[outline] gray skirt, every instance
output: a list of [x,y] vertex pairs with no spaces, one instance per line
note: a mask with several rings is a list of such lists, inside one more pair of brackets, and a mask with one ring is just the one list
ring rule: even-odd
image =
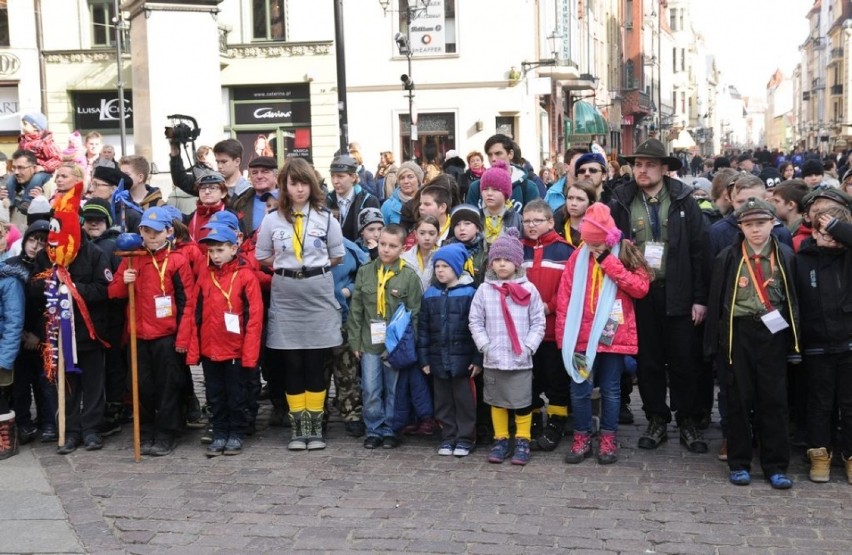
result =
[[508,371],[485,368],[483,375],[483,398],[486,403],[492,406],[510,409],[522,409],[532,406],[532,377],[533,373],[531,369],[523,370],[514,370]]
[[318,349],[334,347],[342,344],[340,307],[334,295],[334,283],[332,274],[328,272],[324,274],[304,279],[296,279],[275,274],[272,281],[267,326],[267,344],[269,348],[285,350],[302,349]]

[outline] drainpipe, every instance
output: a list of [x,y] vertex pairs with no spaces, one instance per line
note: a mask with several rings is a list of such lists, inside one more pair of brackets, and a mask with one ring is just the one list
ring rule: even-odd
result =
[[39,55],[39,71],[41,112],[47,115],[47,98],[46,75],[46,65],[43,44],[43,32],[41,15],[42,11],[42,4],[41,0],[34,0],[34,13],[36,33],[36,44]]

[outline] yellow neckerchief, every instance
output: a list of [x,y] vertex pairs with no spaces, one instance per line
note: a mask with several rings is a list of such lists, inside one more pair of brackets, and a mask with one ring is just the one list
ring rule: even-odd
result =
[[292,243],[293,252],[296,258],[301,263],[303,259],[302,255],[304,239],[303,238],[305,223],[304,225],[305,213],[293,210],[292,215],[294,219],[293,223],[294,239]]
[[170,246],[166,246],[166,252],[162,267],[161,268],[156,260],[156,253],[151,253],[152,263],[157,271],[159,276],[162,295],[164,296],[166,295],[165,282],[165,277],[167,269],[168,264],[168,260],[171,248]]
[[440,230],[438,237],[439,241],[442,237],[444,237],[448,236],[448,233],[451,222],[451,218],[444,216],[446,217],[446,221],[444,225]]
[[595,261],[593,256],[594,266],[591,277],[590,300],[590,310],[593,314],[596,309],[596,304],[599,299],[599,295],[602,288],[604,276],[602,269],[596,260]]
[[473,257],[468,256],[464,264],[463,268],[471,277],[475,277],[475,269],[473,261]]
[[221,285],[217,279],[213,270],[211,268],[210,274],[212,281],[216,288],[222,293],[226,300],[228,305],[228,311],[231,312],[233,311],[231,299],[231,295],[233,288],[235,278],[239,270],[234,270],[231,276],[230,284],[227,292],[223,289]]
[[[421,250],[418,245],[418,247],[416,247],[417,252],[416,253],[418,264],[421,272],[425,269],[425,263],[422,256]],[[432,253],[437,249],[433,248],[430,252],[430,259],[431,257],[431,253]]]
[[[506,210],[512,207],[511,201],[506,201],[502,213],[498,216],[492,216],[484,209],[485,229],[485,234],[486,242],[490,244],[499,237],[503,229],[503,221]],[[493,219],[496,223],[492,223]]]
[[[384,265],[379,265],[377,275],[378,279],[377,296],[377,315],[385,319],[387,314],[386,307],[386,287],[391,278],[396,274],[389,268],[385,269]],[[400,259],[399,262],[399,267],[400,271],[405,265],[404,261]]]

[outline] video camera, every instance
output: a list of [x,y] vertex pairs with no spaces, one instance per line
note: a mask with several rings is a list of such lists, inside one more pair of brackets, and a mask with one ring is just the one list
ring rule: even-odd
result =
[[191,116],[179,114],[175,114],[166,116],[172,120],[172,126],[165,126],[165,137],[171,142],[176,145],[182,145],[186,146],[189,142],[194,142],[199,136],[201,131],[195,118]]

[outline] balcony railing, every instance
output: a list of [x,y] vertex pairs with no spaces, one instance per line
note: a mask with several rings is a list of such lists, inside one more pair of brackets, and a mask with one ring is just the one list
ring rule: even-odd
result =
[[813,41],[813,45],[815,50],[821,50],[825,49],[826,45],[826,38],[824,37],[817,36],[812,39]]
[[842,60],[844,53],[844,49],[841,47],[835,47],[837,48],[832,48],[830,52],[830,58],[833,62],[834,61]]
[[824,79],[820,78],[815,78],[812,82],[812,91],[824,90],[825,86],[825,84]]
[[843,93],[843,85],[841,84],[836,84],[831,86],[830,91],[832,95],[842,95]]

